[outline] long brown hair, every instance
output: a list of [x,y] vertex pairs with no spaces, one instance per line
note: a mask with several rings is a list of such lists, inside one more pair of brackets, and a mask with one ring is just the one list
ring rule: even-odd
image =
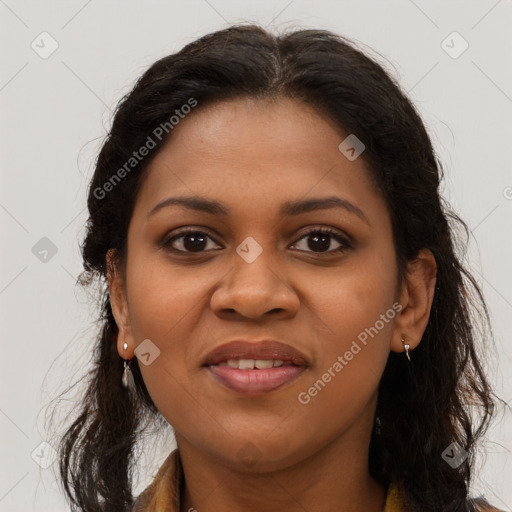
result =
[[[120,264],[126,260],[127,232],[135,201],[149,163],[172,133],[155,141],[157,147],[104,194],[104,186],[145,142],[150,134],[192,98],[201,106],[236,97],[288,97],[303,100],[336,122],[345,131],[354,134],[366,145],[365,158],[390,211],[399,272],[403,277],[407,263],[423,248],[431,249],[437,263],[437,284],[428,326],[410,364],[399,354],[391,352],[379,388],[375,423],[370,444],[369,471],[383,485],[400,481],[410,503],[409,510],[454,512],[474,510],[468,495],[477,441],[487,429],[496,404],[478,353],[478,338],[491,339],[489,316],[481,290],[456,253],[469,233],[466,225],[440,196],[439,188],[443,173],[422,120],[412,104],[392,77],[376,62],[343,37],[324,30],[298,30],[276,36],[255,25],[239,25],[203,36],[178,52],[154,62],[119,104],[109,133],[99,153],[88,196],[89,215],[82,247],[84,278],[97,278],[103,287],[99,335],[94,346],[94,369],[87,375],[88,389],[59,445],[59,466],[64,492],[75,510],[91,512],[117,512],[129,509],[133,499],[131,486],[134,466],[134,449],[146,423],[164,422],[147,391],[136,358],[132,367],[137,393],[131,397],[121,385],[123,365],[116,348],[117,327],[112,312],[107,285],[106,253],[115,248]],[[440,454],[455,441],[469,456],[455,469],[446,463]]]

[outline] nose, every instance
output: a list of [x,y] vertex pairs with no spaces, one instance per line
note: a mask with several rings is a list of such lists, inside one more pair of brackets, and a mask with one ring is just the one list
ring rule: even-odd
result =
[[210,302],[211,308],[217,315],[226,318],[243,317],[256,320],[266,314],[279,315],[284,318],[296,316],[299,305],[299,299],[297,294],[286,280],[284,272],[264,256],[265,250],[259,257],[250,264],[236,254],[234,258],[234,266],[224,277],[212,295]]

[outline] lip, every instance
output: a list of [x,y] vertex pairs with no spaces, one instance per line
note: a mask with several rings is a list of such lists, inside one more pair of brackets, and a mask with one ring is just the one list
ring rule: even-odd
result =
[[251,342],[243,340],[234,340],[216,348],[208,354],[203,364],[205,366],[211,366],[232,359],[268,359],[288,361],[297,366],[308,366],[308,362],[304,354],[288,345],[279,341],[271,340],[264,340],[256,342]]
[[[257,395],[274,390],[298,378],[308,367],[307,359],[302,353],[283,343],[272,340],[267,340],[256,342],[251,342],[240,340],[235,340],[214,349],[206,358],[204,365],[215,380],[229,389],[238,393],[249,395]],[[285,361],[284,365],[267,369],[258,369],[246,370],[217,364],[224,363],[230,359],[271,359]]]

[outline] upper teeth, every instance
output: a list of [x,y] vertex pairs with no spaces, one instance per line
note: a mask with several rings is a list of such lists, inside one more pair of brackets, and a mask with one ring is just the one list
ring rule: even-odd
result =
[[235,359],[231,359],[217,364],[220,366],[228,366],[232,368],[245,369],[268,369],[274,367],[278,367],[284,364],[284,360],[264,360],[242,359],[237,360]]

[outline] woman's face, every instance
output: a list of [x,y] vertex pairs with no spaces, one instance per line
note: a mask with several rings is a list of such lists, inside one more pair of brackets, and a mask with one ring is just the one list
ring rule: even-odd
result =
[[[127,341],[131,355],[138,346],[138,362],[148,391],[163,416],[173,426],[178,439],[232,466],[252,463],[260,470],[280,469],[314,454],[356,425],[372,426],[376,392],[390,349],[399,351],[397,271],[390,219],[385,202],[372,183],[362,157],[351,161],[337,147],[349,135],[305,104],[284,98],[274,101],[239,99],[219,103],[201,110],[201,105],[173,129],[172,136],[150,165],[129,225],[127,261],[124,277],[126,299],[121,329],[118,344],[120,357],[127,357],[121,346]],[[304,355],[306,364],[296,369],[291,379],[270,390],[228,387],[204,364],[211,351],[232,340],[278,340]],[[154,210],[163,200],[188,197],[219,203],[224,213],[203,211],[174,203]],[[328,198],[339,198],[339,204],[318,206]],[[196,234],[182,235],[183,228],[191,228]],[[312,208],[289,207],[303,202]],[[327,228],[334,233],[321,234]]]

